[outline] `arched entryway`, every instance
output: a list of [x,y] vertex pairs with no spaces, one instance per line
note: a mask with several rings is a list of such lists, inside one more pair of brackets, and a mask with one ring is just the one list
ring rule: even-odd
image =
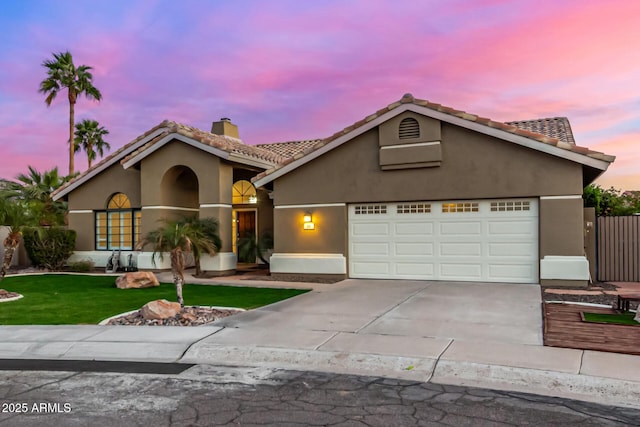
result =
[[198,179],[195,173],[187,166],[180,165],[170,168],[163,176],[161,186],[161,197],[162,205],[167,208],[184,208],[197,210],[199,207],[199,186]]

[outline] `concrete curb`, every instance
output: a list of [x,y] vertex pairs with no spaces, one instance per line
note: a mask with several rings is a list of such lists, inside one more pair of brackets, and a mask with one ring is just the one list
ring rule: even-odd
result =
[[343,352],[336,351],[302,350],[262,347],[246,347],[209,344],[201,345],[191,349],[178,361],[182,363],[211,364],[233,366],[244,366],[317,371],[361,375],[371,375],[398,379],[454,385],[479,387],[568,398],[604,404],[640,409],[640,382],[575,373],[487,364],[426,358]]
[[201,345],[197,348],[188,350],[185,355],[178,362],[183,363],[210,364],[233,366],[247,366],[287,369],[304,370],[377,376],[427,382],[431,377],[435,367],[436,359],[331,351],[313,351],[293,349],[260,347],[249,347],[214,345]]
[[603,404],[640,409],[640,383],[636,382],[581,374],[484,364],[469,362],[446,361],[440,360],[436,365],[432,378],[432,382],[453,385],[481,387],[509,391],[530,393],[551,396],[569,398]]

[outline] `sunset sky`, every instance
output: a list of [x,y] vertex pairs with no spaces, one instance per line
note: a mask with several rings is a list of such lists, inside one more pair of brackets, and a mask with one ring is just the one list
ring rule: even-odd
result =
[[[71,51],[76,65],[92,65],[95,85],[103,92],[100,104],[81,97],[76,108],[76,119],[93,118],[111,131],[107,139],[113,151],[167,118],[206,130],[221,117],[229,117],[239,126],[241,139],[250,144],[326,137],[407,94],[501,121],[563,116],[570,118],[577,144],[618,157],[598,182],[605,187],[640,190],[640,1],[634,0],[322,0],[218,0],[158,0],[54,1],[5,0],[0,3],[0,177],[11,179],[31,165],[42,171],[58,165],[62,173],[68,172],[68,100],[60,95],[48,109],[37,87],[46,74],[41,64],[55,52]],[[85,153],[76,156],[76,169],[86,170]]]

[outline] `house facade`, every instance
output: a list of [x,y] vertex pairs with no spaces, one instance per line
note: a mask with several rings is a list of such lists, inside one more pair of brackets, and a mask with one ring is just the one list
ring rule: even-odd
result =
[[[69,203],[69,226],[78,232],[76,258],[90,258],[102,266],[113,249],[131,250],[140,236],[157,226],[159,219],[190,215],[218,217],[223,245],[219,255],[206,260],[205,270],[223,272],[235,269],[237,260],[235,242],[244,233],[273,232],[275,247],[269,266],[273,275],[330,275],[339,277],[493,282],[552,283],[568,285],[587,284],[590,269],[584,251],[584,220],[581,194],[584,187],[605,171],[614,158],[576,145],[566,118],[500,123],[406,95],[401,99],[326,139],[249,146],[242,143],[235,127],[227,120],[214,123],[211,133],[167,121],[134,140],[55,193],[55,199],[66,198]],[[150,252],[133,252],[141,268],[154,268]],[[168,267],[156,261],[157,268]]]

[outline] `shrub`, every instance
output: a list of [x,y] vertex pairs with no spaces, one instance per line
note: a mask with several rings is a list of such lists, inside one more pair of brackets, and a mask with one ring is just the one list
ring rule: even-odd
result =
[[26,251],[34,266],[51,270],[61,270],[69,257],[73,252],[75,248],[76,234],[75,230],[68,230],[61,227],[42,228],[36,227],[29,227],[24,230],[23,237]]
[[76,272],[83,273],[90,272],[94,269],[95,265],[94,261],[88,260],[81,260],[76,262],[68,263],[68,270],[72,272]]

